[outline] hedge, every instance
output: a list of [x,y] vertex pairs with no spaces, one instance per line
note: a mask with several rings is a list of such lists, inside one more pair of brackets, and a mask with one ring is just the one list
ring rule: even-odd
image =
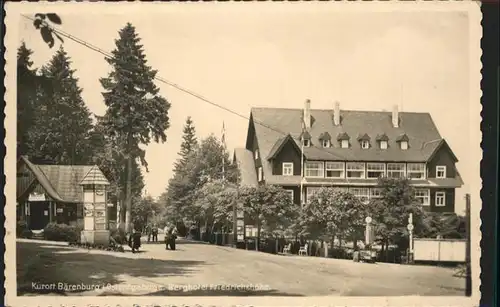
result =
[[46,240],[54,241],[75,242],[80,242],[80,236],[82,228],[77,226],[71,226],[64,224],[49,223],[44,229],[44,236]]

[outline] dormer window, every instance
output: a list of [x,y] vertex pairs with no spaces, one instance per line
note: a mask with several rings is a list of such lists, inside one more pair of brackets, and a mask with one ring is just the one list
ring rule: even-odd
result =
[[370,138],[366,133],[362,135],[361,134],[358,138],[358,142],[359,140],[362,149],[369,149],[370,147]]
[[311,145],[311,135],[306,131],[304,131],[301,135],[301,140],[304,147],[310,147]]
[[319,140],[321,143],[323,148],[327,148],[331,147],[331,137],[329,133],[328,132],[324,132],[319,136]]
[[340,133],[337,137],[337,141],[339,141],[341,146],[341,148],[349,148],[350,143],[349,142],[350,138],[348,134],[344,132],[342,133]]
[[409,139],[407,135],[405,134],[403,134],[397,138],[396,141],[399,143],[401,150],[407,150],[409,147]]
[[388,142],[389,138],[388,137],[385,133],[381,135],[378,135],[376,139],[379,143],[380,149],[387,149],[388,147]]

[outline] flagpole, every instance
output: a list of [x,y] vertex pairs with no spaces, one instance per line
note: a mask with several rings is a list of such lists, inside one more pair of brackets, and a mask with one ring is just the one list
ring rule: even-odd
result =
[[225,148],[226,150],[225,141],[225,127],[224,122],[223,120],[222,131],[222,178],[223,184],[225,181]]

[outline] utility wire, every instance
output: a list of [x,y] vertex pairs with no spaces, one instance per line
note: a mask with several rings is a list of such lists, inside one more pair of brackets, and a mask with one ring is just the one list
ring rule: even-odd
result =
[[[250,120],[250,118],[246,116],[210,100],[206,98],[201,95],[194,92],[175,83],[161,77],[155,76],[154,79],[160,82],[170,86],[178,90],[196,98],[211,105],[237,116],[246,120]],[[53,27],[44,22],[44,25],[48,27],[52,31],[73,41],[105,56],[106,58],[115,60],[115,57],[111,53],[107,52],[100,48],[88,42],[62,30]],[[262,122],[258,121],[254,119],[253,122],[259,125],[285,136],[292,135],[288,132],[285,132],[281,130],[275,128]],[[344,157],[338,155],[328,151],[321,147],[317,148],[328,154],[338,159],[344,159]],[[26,15],[22,14],[23,17],[34,22],[36,18]],[[300,140],[300,138],[296,137],[294,139]]]

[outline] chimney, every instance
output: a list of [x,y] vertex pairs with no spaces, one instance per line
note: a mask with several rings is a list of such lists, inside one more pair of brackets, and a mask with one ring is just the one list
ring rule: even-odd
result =
[[334,118],[334,124],[335,126],[339,126],[340,124],[340,104],[339,102],[335,102],[334,109],[334,115],[333,120]]
[[398,106],[396,105],[394,105],[392,113],[392,123],[394,128],[398,128],[399,126],[399,115]]
[[303,117],[306,130],[307,128],[308,130],[311,126],[311,111],[310,109],[311,105],[311,101],[308,99],[307,99],[304,104]]

